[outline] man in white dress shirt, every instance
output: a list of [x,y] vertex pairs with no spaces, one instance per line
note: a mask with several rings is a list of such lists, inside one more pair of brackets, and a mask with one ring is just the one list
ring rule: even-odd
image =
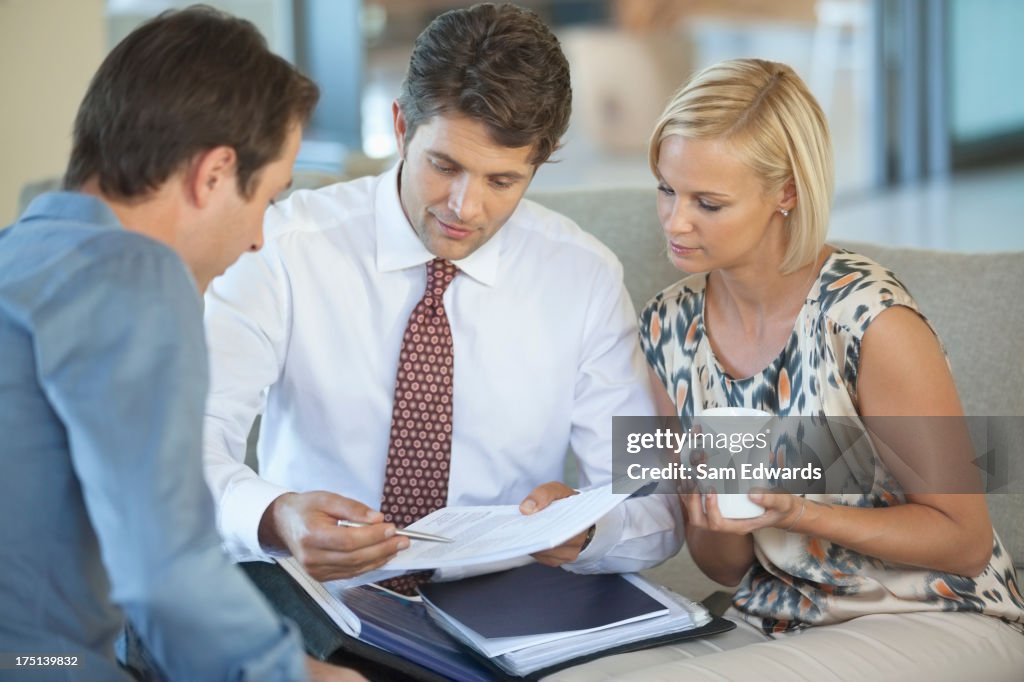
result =
[[[634,312],[622,280],[622,267],[609,250],[566,218],[522,198],[536,170],[557,148],[568,123],[571,97],[568,66],[556,39],[534,13],[511,6],[480,5],[440,15],[418,38],[393,116],[401,162],[389,172],[312,191],[299,191],[267,212],[264,249],[246,257],[213,283],[205,302],[212,377],[205,429],[206,472],[218,504],[220,529],[235,556],[251,559],[290,552],[320,581],[348,577],[378,568],[409,544],[381,514],[400,351],[407,320],[424,293],[428,263],[438,258],[453,262],[458,272],[443,296],[454,352],[448,505],[519,504],[526,514],[574,492],[560,481],[568,448],[577,456],[581,487],[610,482],[612,416],[654,414],[643,358],[638,351]],[[681,525],[674,495],[629,499],[586,532],[535,558],[579,572],[634,571],[660,562],[679,550]],[[243,463],[247,432],[260,411],[259,476]],[[374,522],[363,528],[337,527],[338,519]]]

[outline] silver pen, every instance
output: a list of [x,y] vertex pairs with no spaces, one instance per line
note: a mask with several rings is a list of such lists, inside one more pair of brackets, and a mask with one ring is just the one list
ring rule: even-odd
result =
[[[453,539],[427,533],[411,530],[396,528],[396,534],[414,539],[436,542],[447,543],[453,542]],[[337,526],[355,528],[364,527],[375,524],[345,520],[337,520]]]

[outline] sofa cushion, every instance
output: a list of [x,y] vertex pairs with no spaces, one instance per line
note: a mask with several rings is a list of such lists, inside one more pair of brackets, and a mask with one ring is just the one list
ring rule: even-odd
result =
[[626,285],[637,311],[653,296],[682,277],[682,273],[670,263],[667,257],[667,245],[657,216],[653,180],[651,189],[597,189],[530,193],[530,198],[574,220],[585,230],[593,234],[613,251],[623,264]]

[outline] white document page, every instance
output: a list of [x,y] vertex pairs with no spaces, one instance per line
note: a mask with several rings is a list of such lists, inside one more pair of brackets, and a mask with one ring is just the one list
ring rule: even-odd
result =
[[548,507],[531,515],[522,515],[517,505],[465,507],[447,507],[436,511],[410,525],[410,529],[438,535],[452,539],[452,544],[413,540],[409,548],[399,553],[397,557],[385,565],[386,570],[418,570],[475,565],[519,557],[557,546],[586,529],[627,498],[627,494],[613,493],[611,484],[555,501]]

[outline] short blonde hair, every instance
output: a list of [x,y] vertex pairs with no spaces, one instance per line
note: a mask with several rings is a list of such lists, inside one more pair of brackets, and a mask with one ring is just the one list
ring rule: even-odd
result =
[[780,271],[787,273],[813,262],[824,243],[828,227],[834,182],[831,138],[824,114],[805,84],[788,65],[759,59],[737,59],[722,62],[705,69],[694,76],[674,95],[657,123],[650,141],[649,160],[652,171],[657,176],[661,141],[675,134],[690,139],[720,139],[726,141],[760,177],[766,192],[776,192],[792,179],[798,200],[788,219],[789,237],[786,253]]

